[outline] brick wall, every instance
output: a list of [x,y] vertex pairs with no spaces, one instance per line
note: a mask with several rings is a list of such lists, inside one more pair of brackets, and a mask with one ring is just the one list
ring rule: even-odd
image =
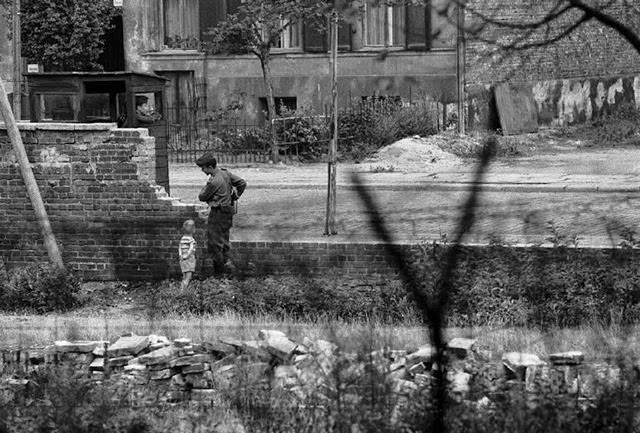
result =
[[[182,220],[197,217],[194,207],[174,203],[154,184],[155,162],[154,138],[149,136],[145,129],[116,129],[110,124],[81,125],[77,124],[21,124],[21,133],[57,239],[62,248],[63,258],[69,267],[88,279],[110,279],[168,275],[172,268],[167,265]],[[5,130],[0,128],[0,251],[9,268],[47,259],[41,235]]]
[[[467,43],[466,56],[467,68],[466,81],[469,98],[469,119],[471,128],[496,127],[495,107],[492,107],[490,86],[498,82],[509,81],[527,86],[534,92],[541,124],[572,124],[586,121],[611,111],[613,107],[622,103],[638,104],[640,100],[640,67],[638,54],[628,42],[614,31],[593,20],[581,25],[575,32],[553,44],[518,52],[491,52],[496,48],[480,40],[471,38]],[[470,8],[495,19],[515,23],[532,22],[542,19],[558,0],[470,0]],[[582,14],[575,10],[552,22],[551,26],[530,35],[526,42],[536,42],[553,37],[576,21]],[[630,13],[630,7],[618,2],[610,2],[605,11],[640,33],[640,22],[636,13]],[[487,25],[482,37],[507,43],[523,33]],[[468,11],[465,19],[469,26],[481,20]]]
[[[92,280],[127,279],[159,279],[180,275],[176,255],[182,222],[188,218],[196,219],[199,230],[196,236],[199,244],[199,271],[207,270],[211,263],[204,260],[206,240],[204,216],[201,209],[172,199],[154,184],[154,140],[145,129],[116,129],[110,124],[24,124],[19,127],[65,263],[84,278]],[[332,271],[345,276],[356,276],[392,272],[391,266],[386,262],[383,245],[303,242],[292,243],[272,242],[235,242],[233,247],[236,263],[245,270],[251,261],[259,273],[298,273],[325,274]],[[42,238],[5,130],[0,124],[0,254],[9,269],[47,260]]]
[[[634,75],[640,72],[638,64],[638,54],[629,43],[614,31],[593,20],[584,24],[570,35],[551,45],[529,50],[501,59],[498,67],[490,67],[488,63],[480,60],[486,54],[489,47],[479,40],[469,40],[466,53],[468,65],[467,83],[472,85],[490,83],[506,79],[529,82],[556,79],[611,77]],[[470,0],[470,8],[496,19],[508,21],[512,23],[533,22],[541,19],[550,12],[558,0]],[[629,25],[640,33],[640,22],[636,13],[630,12],[630,6],[625,6],[620,0],[605,9],[607,13]],[[583,13],[574,10],[553,21],[549,35],[555,35],[576,21]],[[512,40],[514,31],[487,26],[483,35],[490,39]],[[544,28],[527,39],[532,42],[544,40],[547,28]],[[473,24],[474,18],[471,13],[467,13],[466,20],[468,24]],[[629,3],[639,3],[635,0]]]

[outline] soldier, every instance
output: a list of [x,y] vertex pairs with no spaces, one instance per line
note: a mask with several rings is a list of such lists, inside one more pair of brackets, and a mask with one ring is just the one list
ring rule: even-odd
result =
[[207,227],[208,252],[213,256],[214,274],[219,275],[225,272],[233,272],[234,266],[229,257],[230,245],[229,234],[235,209],[235,200],[241,196],[247,186],[245,180],[217,166],[217,159],[212,155],[208,153],[196,159],[196,163],[209,178],[208,182],[199,194],[199,200],[207,203],[210,208]]

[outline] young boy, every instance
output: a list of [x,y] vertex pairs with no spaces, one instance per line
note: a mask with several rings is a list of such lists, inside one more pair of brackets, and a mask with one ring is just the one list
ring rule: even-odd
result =
[[182,228],[183,234],[179,244],[179,251],[180,265],[183,276],[181,287],[183,290],[187,288],[189,284],[196,266],[196,258],[195,254],[196,246],[196,242],[194,238],[195,230],[195,222],[190,219],[185,221]]

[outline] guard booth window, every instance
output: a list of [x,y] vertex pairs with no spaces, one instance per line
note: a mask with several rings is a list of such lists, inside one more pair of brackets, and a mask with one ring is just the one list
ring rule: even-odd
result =
[[120,116],[126,113],[126,98],[125,96],[126,86],[124,81],[96,81],[94,82],[88,81],[84,83],[85,89],[85,93],[83,103],[84,121],[91,122],[113,122]]
[[77,101],[75,96],[71,94],[38,94],[39,108],[39,121],[73,121],[77,120]]

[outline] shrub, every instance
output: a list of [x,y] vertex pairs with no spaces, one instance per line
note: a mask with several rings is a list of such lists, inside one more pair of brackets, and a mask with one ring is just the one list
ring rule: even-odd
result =
[[10,271],[8,280],[0,284],[0,306],[6,311],[18,311],[25,310],[40,313],[69,310],[79,305],[80,280],[68,271],[44,265],[34,265]]
[[431,107],[425,103],[420,103],[412,105],[404,105],[393,99],[370,99],[342,113],[338,118],[340,138],[339,150],[344,158],[358,161],[372,155],[375,151],[400,139],[413,135],[427,136],[437,133],[437,128]]
[[290,143],[294,143],[297,150],[297,155],[300,161],[311,162],[319,160],[323,154],[327,153],[330,134],[330,126],[328,122],[329,119],[323,116],[317,116],[313,113],[307,110],[288,110],[283,107],[281,109],[280,121],[275,122],[276,132],[278,139],[285,147],[292,146]]
[[[631,324],[640,320],[640,269],[637,265],[640,251],[635,249],[600,250],[569,248],[562,246],[551,248],[515,248],[495,244],[482,247],[462,247],[449,295],[449,309],[445,315],[449,326],[482,326],[486,325],[523,326],[571,326],[614,323]],[[320,277],[277,276],[195,281],[185,290],[180,290],[178,282],[166,281],[145,291],[146,305],[153,314],[234,312],[243,315],[268,314],[283,318],[314,320],[322,318],[355,321],[373,318],[388,323],[415,323],[420,320],[414,300],[402,283],[393,278],[374,280],[342,280]],[[413,266],[418,272],[421,289],[429,296],[433,296],[436,283],[439,279],[448,244],[434,244],[416,254]]]
[[389,322],[408,320],[415,316],[412,303],[400,283],[391,281],[376,283],[339,282],[324,278],[314,279],[289,276],[285,277],[255,277],[242,280],[214,279],[195,281],[185,290],[181,290],[177,281],[165,281],[158,285],[146,298],[147,308],[162,313],[212,313],[229,311],[248,316],[259,314],[271,314],[279,317],[311,319],[334,318],[349,320],[360,320],[374,317]]
[[640,121],[640,112],[633,103],[624,103],[617,106],[609,113],[593,121],[593,125],[595,128],[595,134],[594,141],[609,145],[614,144],[620,144],[634,140],[636,145],[640,138],[640,127],[638,126]]

